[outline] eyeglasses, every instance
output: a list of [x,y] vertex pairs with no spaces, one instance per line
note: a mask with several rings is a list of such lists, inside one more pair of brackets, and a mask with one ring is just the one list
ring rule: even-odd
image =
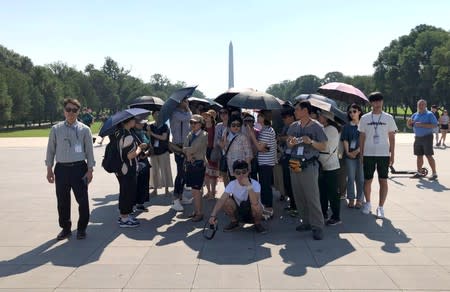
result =
[[356,110],[351,110],[347,113],[352,114],[359,112]]
[[66,106],[65,111],[68,113],[72,112],[73,113],[77,113],[79,109],[77,108],[73,108],[67,107]]
[[241,124],[239,123],[231,123],[231,127],[241,127]]
[[244,175],[249,171],[246,169],[242,169],[244,170],[234,170],[234,174],[237,175]]

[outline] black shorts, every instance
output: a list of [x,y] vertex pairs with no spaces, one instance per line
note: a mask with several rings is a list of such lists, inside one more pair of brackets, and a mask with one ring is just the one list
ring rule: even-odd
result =
[[203,186],[206,168],[205,166],[194,165],[190,163],[186,165],[186,171],[185,176],[186,182],[186,186],[196,190],[201,190]]
[[248,223],[252,223],[254,222],[251,209],[251,204],[250,199],[249,197],[246,201],[242,201],[240,205],[238,205],[234,197],[232,197],[236,205],[236,215],[238,219],[239,222]]
[[441,130],[448,130],[448,124],[443,124],[441,125],[440,126]]
[[426,136],[420,137],[416,136],[415,139],[413,149],[414,147],[414,155],[419,156],[427,155],[432,155],[434,154],[433,147],[433,134],[431,134]]
[[364,178],[365,180],[369,180],[373,179],[374,175],[375,169],[377,170],[378,178],[381,179],[387,179],[388,177],[389,164],[390,158],[389,156],[385,157],[384,156],[380,157],[376,156],[364,156],[363,161],[363,166]]

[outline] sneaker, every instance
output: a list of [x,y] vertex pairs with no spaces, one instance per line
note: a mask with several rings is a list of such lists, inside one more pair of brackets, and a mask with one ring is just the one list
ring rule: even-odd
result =
[[304,223],[301,224],[296,227],[296,231],[300,232],[307,231],[311,230],[312,228],[310,224],[302,224]]
[[437,144],[436,142],[436,147],[438,147],[442,144],[439,142]]
[[324,236],[323,231],[321,228],[316,228],[312,230],[313,238],[315,240],[322,240]]
[[181,204],[179,199],[175,199],[173,202],[173,206],[172,204],[171,209],[172,209],[178,212],[182,212],[184,209],[182,205]]
[[341,222],[343,221],[339,220],[333,218],[330,218],[330,219],[326,221],[326,225],[330,226],[334,226],[343,223]]
[[254,227],[256,232],[260,234],[264,234],[267,233],[267,229],[262,226],[262,224],[255,224]]
[[238,221],[231,221],[228,225],[224,227],[223,231],[226,232],[230,232],[235,230],[240,227],[239,226],[239,225]]
[[376,217],[380,219],[384,219],[384,208],[382,206],[378,206],[380,207],[377,207],[376,212]]
[[136,211],[143,212],[147,212],[149,211],[148,208],[147,208],[143,205],[141,204],[139,204],[135,206],[136,210]]
[[421,173],[417,172],[412,176],[409,178],[418,179],[423,177],[423,175]]
[[361,212],[366,215],[370,214],[371,212],[371,204],[370,202],[366,202],[363,206],[362,210]]
[[189,199],[184,197],[180,202],[182,205],[187,205],[192,204],[193,198],[191,198]]
[[139,221],[134,221],[130,218],[124,219],[126,220],[120,219],[119,227],[120,226],[122,228],[134,228],[139,226],[140,225]]
[[[133,221],[138,222],[138,219],[135,217],[131,215],[130,216],[129,214],[128,219]],[[122,219],[120,216],[119,216],[117,220],[117,222],[119,225]]]
[[437,174],[434,174],[428,179],[432,181],[437,180],[438,176]]

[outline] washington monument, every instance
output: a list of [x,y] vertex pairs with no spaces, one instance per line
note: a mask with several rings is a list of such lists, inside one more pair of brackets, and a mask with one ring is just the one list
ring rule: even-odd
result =
[[228,88],[233,88],[234,86],[234,70],[233,53],[233,45],[231,41],[230,40],[229,47],[229,75]]

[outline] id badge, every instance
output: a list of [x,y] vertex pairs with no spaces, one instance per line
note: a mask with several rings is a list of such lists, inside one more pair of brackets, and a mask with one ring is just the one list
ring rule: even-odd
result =
[[380,136],[378,135],[374,135],[373,138],[373,142],[375,145],[379,144],[380,140]]
[[299,146],[297,149],[297,156],[303,156],[304,151],[304,147],[303,146]]
[[356,143],[357,145],[356,140],[352,140],[350,144],[350,149],[356,149]]
[[79,143],[75,144],[75,145],[74,149],[76,153],[81,153],[82,151],[82,147],[80,143]]
[[154,145],[152,145],[156,148],[160,147],[159,146],[159,140],[155,140]]

